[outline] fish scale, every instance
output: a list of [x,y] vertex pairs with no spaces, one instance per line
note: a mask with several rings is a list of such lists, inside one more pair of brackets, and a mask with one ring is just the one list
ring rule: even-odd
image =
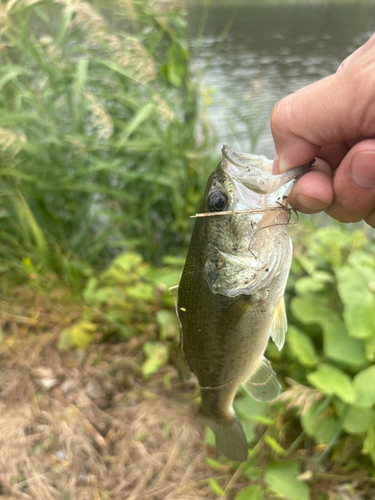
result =
[[[181,329],[181,341],[177,358],[177,365],[181,379],[186,380],[193,372],[197,377],[201,392],[201,406],[198,412],[199,418],[215,432],[217,448],[229,458],[239,461],[247,459],[247,443],[245,435],[232,407],[233,400],[240,384],[254,398],[263,401],[271,400],[279,394],[280,386],[270,364],[263,355],[270,335],[280,349],[283,345],[286,327],[286,320],[283,296],[292,256],[292,247],[287,228],[289,220],[286,199],[295,181],[306,172],[311,163],[274,177],[259,167],[271,164],[267,159],[234,151],[224,145],[222,160],[209,177],[196,220],[186,261],[178,290],[177,312]],[[235,214],[244,209],[247,213]]]

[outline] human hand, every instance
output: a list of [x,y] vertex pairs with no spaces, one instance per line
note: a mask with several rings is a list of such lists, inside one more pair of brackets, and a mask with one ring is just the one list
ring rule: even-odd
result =
[[316,213],[324,210],[330,216],[342,222],[356,222],[364,219],[370,226],[375,227],[375,34],[368,42],[353,53],[341,64],[336,74],[329,76],[290,95],[280,101],[274,106],[271,117],[271,127],[277,153],[274,162],[274,173],[281,173],[293,167],[304,164],[316,157],[316,162],[308,173],[298,180],[287,201],[296,209],[305,213]]

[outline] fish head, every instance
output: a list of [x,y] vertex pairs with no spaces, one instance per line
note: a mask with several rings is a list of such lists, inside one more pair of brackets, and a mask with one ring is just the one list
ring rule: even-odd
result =
[[287,208],[287,198],[296,180],[308,170],[310,164],[292,169],[280,175],[274,176],[267,171],[272,163],[264,157],[237,153],[227,146],[223,146],[223,158],[209,178],[199,211],[208,214],[203,219],[203,248],[204,268],[211,291],[230,296],[254,293],[260,283],[268,283],[272,277],[271,266],[275,273],[276,268],[282,261],[281,251],[291,252],[290,240],[287,231],[289,212]]

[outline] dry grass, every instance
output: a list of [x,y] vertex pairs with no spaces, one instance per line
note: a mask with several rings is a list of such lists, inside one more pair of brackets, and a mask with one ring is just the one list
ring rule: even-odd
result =
[[171,499],[189,499],[216,498],[204,479],[213,475],[204,461],[207,451],[201,441],[201,435],[192,418],[193,411],[188,402],[184,407],[178,400],[182,393],[178,390],[179,385],[171,368],[166,368],[172,381],[168,390],[163,388],[163,375],[156,376],[145,385],[140,377],[136,360],[139,347],[136,341],[129,344],[93,346],[84,352],[78,351],[61,354],[55,348],[56,335],[8,336],[0,347],[0,498],[9,499],[67,500],[102,499]]

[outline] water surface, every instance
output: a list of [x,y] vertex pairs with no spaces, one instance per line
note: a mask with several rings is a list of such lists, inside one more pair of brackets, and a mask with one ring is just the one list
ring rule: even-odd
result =
[[[233,19],[232,27],[203,76],[202,84],[211,91],[205,93],[205,101],[212,100],[207,111],[217,130],[219,145],[226,142],[245,151],[252,150],[248,130],[252,127],[255,137],[259,126],[262,130],[257,145],[252,151],[272,158],[274,150],[272,138],[268,123],[271,109],[274,103],[289,93],[335,72],[342,60],[371,36],[375,29],[375,2],[324,3],[250,3],[231,6],[229,1],[218,4],[212,0],[202,39],[193,61],[194,70],[199,77],[219,43],[228,20]],[[203,14],[203,2],[187,1],[190,39],[193,50],[197,47],[197,34]],[[250,121],[246,126],[230,112],[231,107]]]

